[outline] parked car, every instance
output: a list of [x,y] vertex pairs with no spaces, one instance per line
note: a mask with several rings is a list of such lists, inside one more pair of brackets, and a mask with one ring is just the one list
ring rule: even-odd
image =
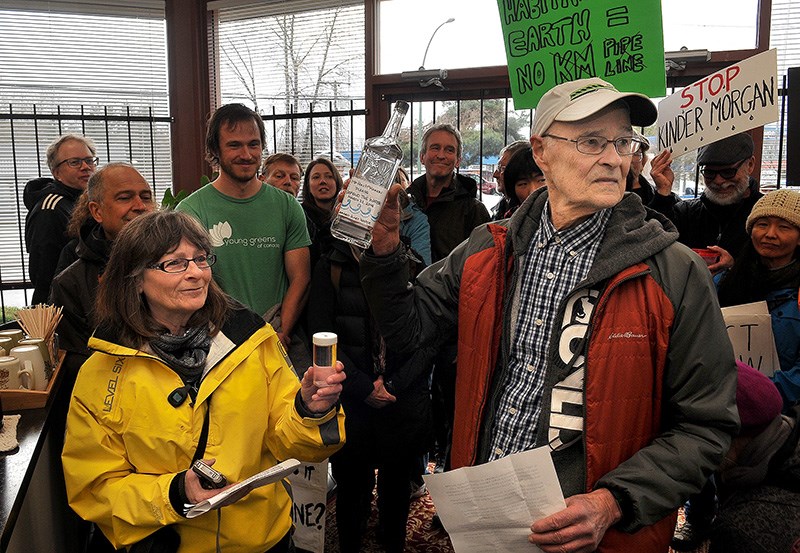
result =
[[483,177],[481,178],[480,187],[484,194],[501,195],[497,189],[497,181],[489,181]]
[[480,188],[483,194],[500,195],[500,194],[497,190],[497,181],[490,181],[481,175],[480,177],[477,173],[469,171],[471,172],[464,172],[460,173],[467,176],[480,183]]

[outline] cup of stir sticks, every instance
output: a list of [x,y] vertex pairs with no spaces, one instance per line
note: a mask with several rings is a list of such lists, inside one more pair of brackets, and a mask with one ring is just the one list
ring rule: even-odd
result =
[[51,305],[39,304],[34,306],[24,308],[17,311],[16,318],[28,338],[33,339],[39,338],[43,340],[49,355],[45,356],[47,377],[49,378],[54,368],[55,361],[58,357],[56,329],[62,317],[62,308]]

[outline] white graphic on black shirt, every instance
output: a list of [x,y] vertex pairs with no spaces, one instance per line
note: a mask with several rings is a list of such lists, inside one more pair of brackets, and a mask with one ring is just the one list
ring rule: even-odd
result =
[[551,397],[549,433],[549,445],[554,450],[569,446],[581,437],[583,430],[583,408],[584,402],[583,391],[585,358],[581,351],[591,317],[599,295],[599,291],[583,289],[578,291],[568,299],[559,339],[559,357],[565,365],[571,366],[572,372],[563,380],[554,386]]

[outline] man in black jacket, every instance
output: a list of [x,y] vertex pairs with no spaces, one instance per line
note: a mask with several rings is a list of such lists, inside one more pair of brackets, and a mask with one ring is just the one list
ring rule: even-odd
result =
[[438,124],[429,128],[423,136],[420,158],[427,172],[413,181],[409,187],[409,191],[416,203],[427,215],[430,226],[432,257],[433,263],[445,257],[460,243],[467,238],[474,228],[491,220],[488,211],[484,205],[476,199],[477,185],[471,178],[458,174],[454,171],[460,164],[463,147],[460,132],[450,124]]
[[29,254],[29,275],[34,288],[31,304],[46,303],[61,249],[68,243],[66,230],[75,202],[85,188],[98,163],[95,146],[89,138],[74,134],[66,134],[58,138],[49,145],[46,152],[48,166],[54,178],[40,178],[29,181],[25,187],[23,198],[26,207],[29,211],[26,217],[25,230],[26,248]]
[[95,292],[109,256],[113,240],[124,226],[135,217],[153,210],[155,206],[150,186],[143,177],[132,165],[122,162],[108,164],[93,174],[89,180],[86,195],[78,204],[74,216],[83,219],[76,249],[78,259],[53,279],[49,302],[55,305],[63,306],[62,319],[58,327],[61,349],[68,351],[65,365],[72,376],[89,355],[87,343],[93,329],[91,312],[95,297]]
[[671,155],[667,149],[652,160],[651,176],[657,185],[657,192],[649,207],[667,216],[678,229],[680,242],[694,249],[710,248],[720,254],[719,261],[709,266],[710,272],[715,273],[732,266],[734,258],[749,239],[745,229],[745,222],[755,202],[762,197],[757,181],[751,175],[755,167],[754,142],[748,133],[739,133],[701,148],[698,152],[697,162],[705,182],[705,191],[697,198],[681,202],[671,191],[674,175],[670,167]]

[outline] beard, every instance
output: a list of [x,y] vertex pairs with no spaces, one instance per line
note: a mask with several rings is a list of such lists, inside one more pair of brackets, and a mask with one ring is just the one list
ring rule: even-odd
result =
[[220,168],[220,172],[226,174],[229,178],[242,184],[246,184],[256,177],[258,169],[258,165],[254,164],[251,166],[245,166],[234,163],[223,162],[221,159],[219,162]]
[[746,193],[749,188],[749,179],[745,179],[741,182],[735,181],[730,181],[721,186],[714,184],[707,184],[704,193],[707,198],[713,203],[720,205],[732,205],[738,203],[744,198]]

